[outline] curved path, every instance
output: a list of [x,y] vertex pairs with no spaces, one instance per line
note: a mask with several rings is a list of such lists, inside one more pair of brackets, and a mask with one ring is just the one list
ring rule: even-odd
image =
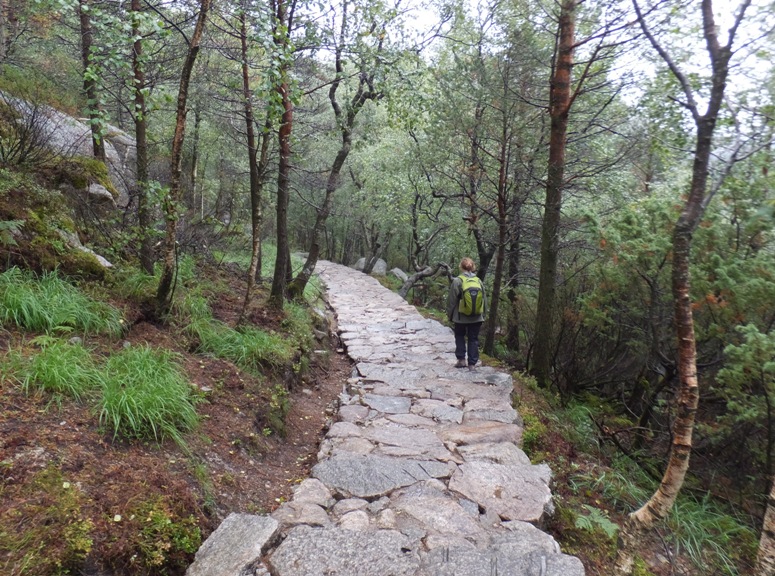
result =
[[522,422],[510,402],[512,377],[485,366],[471,372],[454,368],[452,329],[422,317],[411,305],[367,275],[329,262],[318,262],[317,272],[328,288],[328,300],[336,314],[340,336],[357,369],[343,386],[336,420],[323,440],[311,478],[300,483],[291,500],[268,516],[231,514],[201,547],[186,576],[584,576],[584,567],[577,558],[560,553],[556,541],[538,528],[552,510],[548,466],[531,464],[520,448]]

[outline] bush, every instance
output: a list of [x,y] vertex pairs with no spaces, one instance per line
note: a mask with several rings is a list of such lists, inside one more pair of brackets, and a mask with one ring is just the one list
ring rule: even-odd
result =
[[125,438],[152,439],[160,442],[167,438],[171,438],[180,445],[184,445],[182,433],[193,429],[199,423],[190,387],[177,365],[175,355],[168,351],[158,351],[145,346],[129,348],[111,356],[105,365],[102,396],[98,406],[100,423],[113,431],[114,438],[120,436]]

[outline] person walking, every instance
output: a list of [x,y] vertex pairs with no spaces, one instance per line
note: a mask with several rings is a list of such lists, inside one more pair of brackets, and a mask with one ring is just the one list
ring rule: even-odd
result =
[[454,278],[449,286],[447,309],[447,318],[454,323],[456,368],[466,368],[472,371],[479,360],[479,334],[486,312],[486,295],[481,280],[475,275],[476,264],[470,257],[464,257],[459,264],[461,275]]

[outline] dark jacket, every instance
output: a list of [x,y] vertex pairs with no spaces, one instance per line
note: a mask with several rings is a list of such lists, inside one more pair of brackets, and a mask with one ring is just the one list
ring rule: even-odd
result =
[[[447,311],[447,316],[449,320],[455,323],[470,324],[484,321],[487,308],[487,300],[486,291],[482,290],[483,296],[483,302],[484,306],[482,314],[469,316],[461,314],[458,309],[459,301],[462,295],[462,282],[460,277],[455,277],[450,285],[448,294]],[[471,272],[467,272],[462,274],[470,278],[476,275]]]

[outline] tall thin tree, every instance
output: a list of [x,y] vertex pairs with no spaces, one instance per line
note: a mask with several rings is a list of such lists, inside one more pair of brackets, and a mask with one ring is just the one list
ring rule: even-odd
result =
[[80,30],[80,43],[83,72],[83,87],[87,100],[87,105],[91,131],[93,152],[95,158],[105,161],[105,145],[102,130],[102,117],[100,106],[98,80],[92,53],[94,40],[93,35],[93,28],[91,19],[92,7],[88,0],[79,0],[77,5]]
[[255,132],[255,121],[252,90],[250,80],[250,68],[248,58],[248,37],[247,14],[248,3],[246,1],[239,17],[240,23],[240,36],[244,115],[246,124],[246,137],[248,156],[251,215],[251,258],[248,272],[246,292],[238,323],[244,321],[251,299],[256,280],[260,274],[261,256],[262,196],[263,180],[267,165],[269,137],[269,131],[271,127],[271,110],[267,111],[266,119],[263,131],[257,136]]
[[291,95],[290,70],[292,61],[290,54],[290,32],[292,24],[295,0],[291,0],[290,4],[285,0],[272,0],[275,17],[275,23],[273,28],[275,45],[278,47],[279,59],[277,72],[279,80],[276,89],[282,110],[278,135],[279,158],[276,203],[276,226],[277,252],[270,296],[270,301],[276,309],[283,310],[287,292],[288,278],[290,272],[290,253],[288,233],[288,209],[290,190],[291,162],[291,140],[294,106]]
[[163,319],[167,316],[171,308],[177,269],[177,242],[178,206],[181,200],[181,191],[182,155],[185,132],[188,93],[191,77],[198,53],[208,14],[212,0],[200,0],[199,12],[194,30],[190,39],[187,38],[188,48],[181,72],[176,111],[176,120],[171,153],[171,176],[169,192],[164,202],[164,213],[166,220],[166,227],[163,262],[163,267],[156,296],[157,312],[158,317]]
[[334,63],[335,69],[335,77],[329,88],[328,96],[341,136],[341,143],[330,168],[326,182],[323,202],[318,209],[307,258],[301,270],[288,287],[288,298],[298,298],[302,296],[315,268],[320,252],[320,242],[332,206],[334,194],[340,185],[342,168],[352,148],[353,133],[356,117],[367,101],[381,99],[382,93],[375,88],[375,75],[383,70],[384,64],[380,65],[380,56],[386,35],[384,28],[373,21],[367,35],[378,39],[375,49],[377,56],[369,69],[368,50],[361,51],[360,71],[358,85],[353,95],[343,108],[337,97],[337,93],[345,76],[343,53],[346,48],[347,36],[349,24],[348,15],[349,2],[345,1],[341,4],[342,14],[340,33],[336,46]]
[[559,13],[556,53],[550,83],[549,115],[551,120],[548,168],[542,230],[538,299],[536,321],[535,347],[532,363],[532,371],[540,386],[548,386],[551,376],[553,329],[562,199],[565,182],[565,161],[569,115],[572,102],[571,77],[574,62],[576,9],[579,0],[562,0]]
[[136,182],[138,218],[138,224],[140,237],[140,265],[145,272],[152,275],[154,271],[154,261],[151,231],[152,219],[148,187],[147,107],[145,98],[146,88],[143,51],[143,40],[141,28],[141,17],[143,10],[141,0],[131,0],[132,32],[134,37],[132,66],[133,72],[134,107],[133,114],[135,129],[136,159]]
[[632,0],[642,32],[679,83],[683,96],[682,104],[689,112],[695,125],[696,134],[691,183],[673,233],[672,290],[674,302],[674,318],[677,341],[679,387],[676,400],[676,414],[672,429],[672,443],[668,463],[658,489],[644,505],[629,516],[621,532],[620,547],[615,569],[617,575],[631,574],[634,560],[634,546],[642,534],[667,515],[681,490],[689,466],[695,417],[699,402],[696,343],[692,309],[690,271],[692,237],[712,197],[708,185],[714,131],[724,99],[729,73],[730,60],[734,53],[732,46],[751,0],[744,0],[738,9],[724,46],[719,39],[719,29],[714,17],[712,0],[702,0],[700,7],[703,38],[711,67],[705,113],[701,112],[692,82],[652,32],[637,0]]

